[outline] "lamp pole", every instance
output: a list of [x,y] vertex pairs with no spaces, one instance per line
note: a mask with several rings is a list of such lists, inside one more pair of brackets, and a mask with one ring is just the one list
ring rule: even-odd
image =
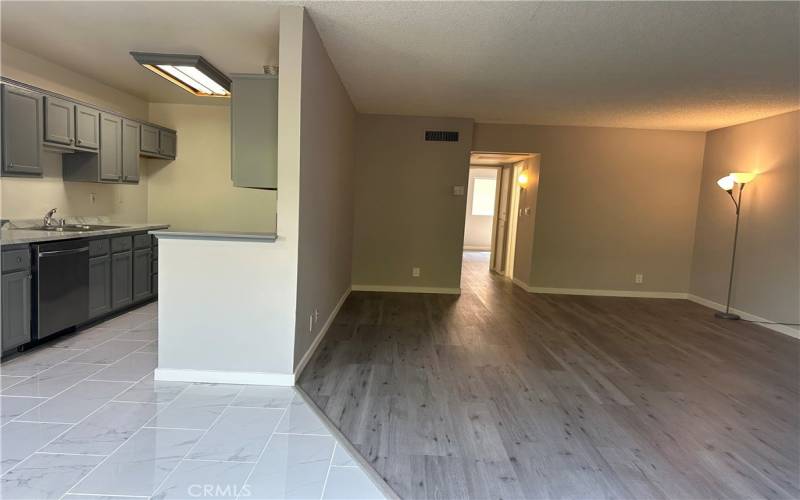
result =
[[739,226],[742,194],[745,184],[739,184],[738,197],[738,201],[733,194],[733,189],[726,190],[735,205],[736,217],[734,237],[729,279],[725,312],[716,312],[715,315],[718,318],[732,320],[740,320],[740,315],[730,312],[730,306],[736,254]]

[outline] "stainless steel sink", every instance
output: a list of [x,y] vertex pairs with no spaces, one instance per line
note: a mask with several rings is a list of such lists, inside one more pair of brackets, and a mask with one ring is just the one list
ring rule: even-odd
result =
[[39,226],[25,229],[54,232],[74,232],[97,231],[120,228],[125,226],[103,225],[92,225],[70,224],[60,226]]

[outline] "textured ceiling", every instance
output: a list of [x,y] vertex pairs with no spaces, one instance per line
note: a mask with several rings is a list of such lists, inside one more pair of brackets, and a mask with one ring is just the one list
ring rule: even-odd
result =
[[129,55],[130,51],[200,54],[225,73],[261,73],[265,64],[276,64],[278,58],[279,8],[276,4],[260,2],[122,2],[110,1],[88,2],[20,2],[3,0],[0,4],[1,33],[3,41],[151,102],[172,102],[214,104],[227,104],[229,100],[193,96],[138,65]]
[[593,2],[589,3],[475,2],[393,2],[387,3],[313,2],[306,3],[335,64],[359,112],[468,117],[484,122],[631,127],[696,130],[707,130],[768,116],[798,108],[798,50],[799,3]]
[[[357,109],[361,112],[466,117],[488,122],[707,130],[768,116],[800,107],[798,100],[800,3],[656,2],[552,2],[301,2],[309,11]],[[133,63],[129,50],[199,53],[225,72],[256,72],[277,61],[278,4],[261,2],[18,2],[2,0],[2,41],[154,102],[208,102],[212,100],[191,96]]]

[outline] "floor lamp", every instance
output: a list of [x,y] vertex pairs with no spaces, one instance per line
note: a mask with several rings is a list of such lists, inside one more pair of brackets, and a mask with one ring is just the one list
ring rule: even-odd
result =
[[[736,252],[739,228],[740,213],[743,190],[746,184],[753,180],[756,175],[755,173],[730,173],[730,174],[718,180],[717,185],[728,193],[735,206],[736,219],[731,262],[727,295],[726,307],[724,312],[715,312],[717,318],[732,320],[740,320],[740,315],[730,312],[730,305],[733,279],[734,275]],[[736,197],[733,193],[735,184],[738,184],[738,192]]]

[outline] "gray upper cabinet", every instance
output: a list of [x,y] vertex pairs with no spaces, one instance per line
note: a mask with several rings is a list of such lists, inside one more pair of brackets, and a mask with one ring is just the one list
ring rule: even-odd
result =
[[117,181],[122,179],[122,159],[123,155],[122,146],[122,118],[105,113],[101,113],[100,120],[100,156],[99,160],[100,168],[100,179],[104,181]]
[[232,75],[231,104],[231,131],[232,135],[231,150],[231,176],[234,186],[267,189],[277,189],[278,91],[278,78],[270,75]]
[[2,89],[2,168],[0,172],[4,175],[42,175],[41,157],[42,125],[42,95],[29,90],[3,84]]
[[100,145],[100,123],[99,119],[100,115],[99,111],[82,105],[76,105],[75,110],[75,145],[79,148],[89,150],[98,150]]
[[159,153],[163,156],[173,159],[176,157],[176,134],[172,131],[161,129],[159,132]]
[[159,154],[159,129],[148,125],[141,125],[141,138],[140,151],[143,153]]
[[140,141],[140,124],[132,121],[123,119],[122,122],[122,180],[125,182],[138,182],[139,178],[139,163]]
[[53,144],[59,146],[73,147],[75,140],[75,104],[69,101],[49,96],[44,96],[44,139],[45,143]]

